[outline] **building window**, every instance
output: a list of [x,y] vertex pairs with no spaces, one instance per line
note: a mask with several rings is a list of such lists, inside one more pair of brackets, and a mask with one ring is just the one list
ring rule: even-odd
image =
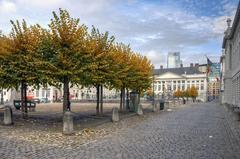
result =
[[[154,91],[156,91],[156,87],[158,86],[154,85]],[[88,91],[87,92],[88,94]]]
[[42,97],[45,97],[45,92],[46,92],[43,88],[42,90]]
[[47,97],[50,98],[50,89],[48,89],[47,92]]
[[36,96],[38,99],[39,95],[39,90],[36,90]]
[[173,90],[176,90],[176,85],[173,85]]
[[185,90],[185,85],[182,85],[182,90]]

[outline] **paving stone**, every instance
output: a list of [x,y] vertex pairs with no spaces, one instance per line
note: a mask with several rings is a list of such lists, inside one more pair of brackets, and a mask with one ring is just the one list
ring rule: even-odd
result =
[[[104,159],[117,158],[129,159],[133,158],[170,159],[221,159],[225,158],[230,159],[236,159],[240,157],[239,150],[239,133],[239,121],[235,121],[232,116],[224,107],[214,103],[188,105],[180,108],[174,109],[170,112],[158,112],[142,116],[141,117],[137,116],[133,118],[115,123],[107,124],[101,128],[112,129],[114,130],[108,135],[94,139],[83,145],[73,143],[80,138],[71,136],[67,138],[71,141],[58,145],[45,144],[43,143],[39,144],[30,142],[23,139],[11,138],[10,135],[14,129],[12,128],[0,127],[0,155],[2,159],[21,158],[51,158],[55,159],[70,158],[84,158],[88,159],[95,158],[100,158]],[[135,124],[129,124],[129,122],[133,122]],[[91,132],[91,130],[86,130],[86,132]],[[71,146],[65,146],[69,144]]]

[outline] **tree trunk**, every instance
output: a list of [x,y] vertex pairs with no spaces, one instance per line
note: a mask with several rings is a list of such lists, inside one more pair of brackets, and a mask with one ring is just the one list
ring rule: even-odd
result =
[[1,97],[0,104],[4,104],[4,102],[3,99],[4,101],[3,96],[3,87],[1,90]]
[[129,89],[127,89],[127,93],[126,102],[127,100],[126,105],[127,109],[129,109]]
[[103,85],[101,85],[100,88],[101,91],[100,96],[101,94],[100,99],[100,114],[103,115]]
[[123,102],[122,97],[123,99],[123,93],[121,88],[120,93],[120,111],[124,110],[123,109]]
[[100,87],[98,84],[96,88],[97,89],[96,93],[97,99],[96,111],[96,115],[99,115],[100,111],[99,113],[99,107],[100,99],[99,101],[100,93]]
[[122,91],[123,92],[122,96],[123,110],[123,111],[126,110],[125,106],[126,106],[125,93],[125,88],[123,88]]
[[64,79],[63,87],[64,85],[63,92],[63,112],[68,111],[66,110],[70,110],[70,106],[69,91],[69,80],[66,76]]
[[21,84],[21,107],[23,118],[27,117],[28,110],[27,107],[27,85],[25,81],[22,81]]
[[139,92],[138,99],[138,104],[140,104],[141,92],[139,90],[138,94]]

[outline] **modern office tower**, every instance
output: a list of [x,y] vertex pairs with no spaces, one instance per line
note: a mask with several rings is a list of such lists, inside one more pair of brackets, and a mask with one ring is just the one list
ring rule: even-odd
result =
[[179,66],[183,63],[182,62],[180,58],[180,52],[170,52],[168,53],[167,62],[167,68],[176,68],[181,67]]

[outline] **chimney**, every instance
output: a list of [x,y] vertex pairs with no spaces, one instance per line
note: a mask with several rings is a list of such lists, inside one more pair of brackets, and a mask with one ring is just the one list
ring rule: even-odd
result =
[[199,63],[195,63],[195,67],[199,68],[197,67],[199,67]]
[[183,66],[183,64],[180,64],[181,69]]
[[163,65],[162,66],[161,64],[160,69],[163,69]]
[[193,67],[193,63],[190,63],[190,67]]

